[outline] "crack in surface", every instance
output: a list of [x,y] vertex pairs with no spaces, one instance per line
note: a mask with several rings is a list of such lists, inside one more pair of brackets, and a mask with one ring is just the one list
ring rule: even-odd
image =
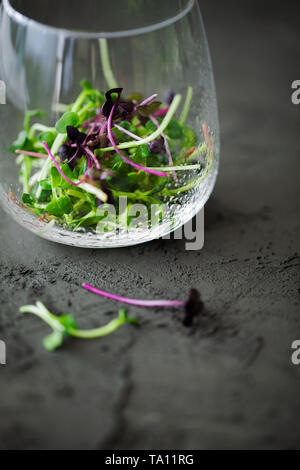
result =
[[120,375],[121,384],[119,394],[115,401],[113,408],[113,429],[103,441],[96,448],[97,450],[116,449],[121,439],[127,428],[127,424],[125,416],[125,411],[129,403],[133,389],[133,383],[132,374],[133,370],[132,361],[130,356],[130,352],[136,342],[137,335],[133,334],[132,338],[128,344],[120,352],[120,354],[125,360],[121,366]]

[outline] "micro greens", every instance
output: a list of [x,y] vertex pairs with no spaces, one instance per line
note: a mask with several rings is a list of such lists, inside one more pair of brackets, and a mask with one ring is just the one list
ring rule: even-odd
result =
[[[193,97],[193,89],[189,86],[180,119],[175,118],[181,102],[181,95],[169,92],[164,103],[157,101],[157,93],[145,99],[138,94],[126,99],[122,96],[123,89],[118,87],[111,68],[106,39],[100,39],[101,57],[106,79],[111,89],[105,93],[100,92],[84,79],[81,83],[82,90],[75,102],[63,108],[63,113],[54,127],[30,121],[44,115],[40,110],[26,112],[24,127],[9,150],[18,154],[17,163],[20,167],[20,177],[24,190],[22,201],[25,207],[46,221],[60,223],[66,228],[75,231],[82,227],[95,230],[100,219],[98,207],[107,203],[120,207],[119,198],[126,197],[133,203],[158,204],[171,203],[182,194],[192,190],[207,177],[213,165],[214,155],[210,132],[207,125],[203,124],[203,140],[198,143],[194,131],[185,125]],[[127,211],[118,215],[120,221],[127,218]]]
[[43,340],[44,348],[49,351],[53,351],[62,346],[63,342],[66,337],[71,337],[79,339],[95,339],[109,335],[113,333],[126,323],[137,325],[138,321],[134,318],[128,317],[126,310],[122,309],[119,312],[119,316],[115,319],[105,326],[96,329],[84,330],[79,329],[73,316],[69,314],[66,314],[61,316],[57,316],[53,314],[46,308],[44,304],[40,302],[36,302],[36,305],[23,306],[19,309],[22,314],[31,313],[37,316],[52,328],[53,332]]

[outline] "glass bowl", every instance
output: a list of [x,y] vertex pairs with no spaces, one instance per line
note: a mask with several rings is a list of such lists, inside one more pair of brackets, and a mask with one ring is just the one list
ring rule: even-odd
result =
[[[0,150],[0,201],[4,208],[19,224],[36,234],[51,241],[79,247],[104,248],[135,245],[168,235],[192,219],[203,207],[212,192],[217,177],[219,156],[219,132],[217,106],[213,74],[207,41],[198,3],[192,0],[120,0],[116,3],[107,0],[93,1],[66,0],[55,5],[50,1],[3,0],[0,21],[0,78],[3,91],[6,86],[6,104],[0,104],[1,129]],[[34,118],[33,122],[42,122],[47,126],[53,127],[68,105],[76,100],[80,92],[81,80],[88,80],[94,88],[105,91],[116,86],[122,87],[127,96],[139,93],[144,99],[156,93],[162,103],[169,100],[176,113],[171,116],[194,131],[197,141],[187,145],[183,159],[187,168],[170,173],[169,182],[164,192],[154,194],[160,198],[159,205],[154,207],[155,222],[150,224],[150,215],[146,220],[128,216],[128,208],[123,208],[117,220],[124,222],[113,226],[85,228],[81,226],[70,229],[67,225],[58,223],[54,217],[33,214],[22,202],[23,187],[20,181],[20,164],[24,171],[24,157],[11,153],[8,149],[22,130],[25,111],[40,109],[46,113],[47,119]],[[33,161],[31,177],[40,171],[41,160],[30,156],[27,160]],[[176,100],[171,101],[170,90],[176,94]],[[129,167],[128,171],[142,174],[136,169]],[[48,170],[54,164],[49,157]]]

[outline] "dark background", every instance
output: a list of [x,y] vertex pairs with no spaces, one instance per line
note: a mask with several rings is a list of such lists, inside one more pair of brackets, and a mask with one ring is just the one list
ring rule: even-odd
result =
[[[0,369],[0,449],[77,448],[91,449],[220,448],[300,448],[300,368],[291,364],[291,343],[300,338],[299,285],[300,248],[299,243],[299,146],[300,108],[291,104],[291,82],[300,78],[299,8],[296,2],[263,2],[256,0],[232,1],[200,0],[213,57],[220,110],[222,137],[221,169],[216,189],[206,208],[206,244],[201,252],[185,252],[183,241],[156,241],[143,246],[111,251],[80,250],[51,244],[28,233],[1,212],[0,225],[1,242],[0,253],[0,337],[8,343],[8,364]],[[48,330],[36,318],[18,316],[18,306],[40,299],[54,312],[73,311],[83,327],[99,326],[99,320],[108,321],[114,307],[111,302],[93,297],[80,289],[81,282],[87,279],[92,283],[114,291],[140,297],[181,297],[192,285],[200,288],[208,310],[193,329],[183,328],[179,312],[130,310],[141,318],[141,328],[137,330],[129,326],[103,341],[71,342],[59,352],[51,354],[43,350],[41,340]]]

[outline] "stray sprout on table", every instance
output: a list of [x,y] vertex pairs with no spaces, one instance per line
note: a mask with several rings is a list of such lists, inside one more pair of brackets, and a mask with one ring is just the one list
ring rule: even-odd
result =
[[191,289],[188,299],[186,301],[178,300],[148,300],[136,299],[124,297],[107,292],[96,288],[84,282],[83,288],[94,294],[122,303],[135,306],[155,308],[156,307],[183,307],[185,312],[185,316],[183,322],[184,326],[191,326],[195,317],[202,313],[204,308],[204,305],[201,299],[200,293],[195,289]]
[[94,339],[110,335],[126,323],[137,325],[139,323],[136,319],[128,317],[126,310],[122,309],[119,312],[119,317],[113,320],[105,326],[97,329],[87,330],[82,330],[78,328],[73,315],[67,314],[60,316],[52,315],[42,302],[36,302],[36,305],[32,305],[21,307],[20,312],[23,313],[31,313],[37,316],[50,326],[52,328],[53,332],[43,340],[45,349],[52,351],[62,346],[63,342],[66,337],[70,337],[82,339]]
[[[46,308],[44,304],[38,301],[35,305],[24,306],[20,308],[20,313],[31,313],[37,316],[52,328],[53,332],[43,340],[44,346],[48,351],[53,351],[61,347],[66,337],[71,337],[81,339],[94,339],[110,335],[126,323],[135,325],[139,324],[138,320],[134,318],[128,317],[126,310],[123,309],[119,310],[119,317],[113,320],[105,326],[96,329],[86,330],[79,329],[73,316],[69,314],[58,316],[54,315]],[[183,326],[192,326],[195,317],[203,313],[204,305],[197,290],[191,289],[189,297],[186,302],[173,300],[143,300],[124,297],[109,293],[95,288],[87,284],[82,285],[87,290],[98,295],[123,303],[135,306],[144,307],[180,307],[184,308]]]

